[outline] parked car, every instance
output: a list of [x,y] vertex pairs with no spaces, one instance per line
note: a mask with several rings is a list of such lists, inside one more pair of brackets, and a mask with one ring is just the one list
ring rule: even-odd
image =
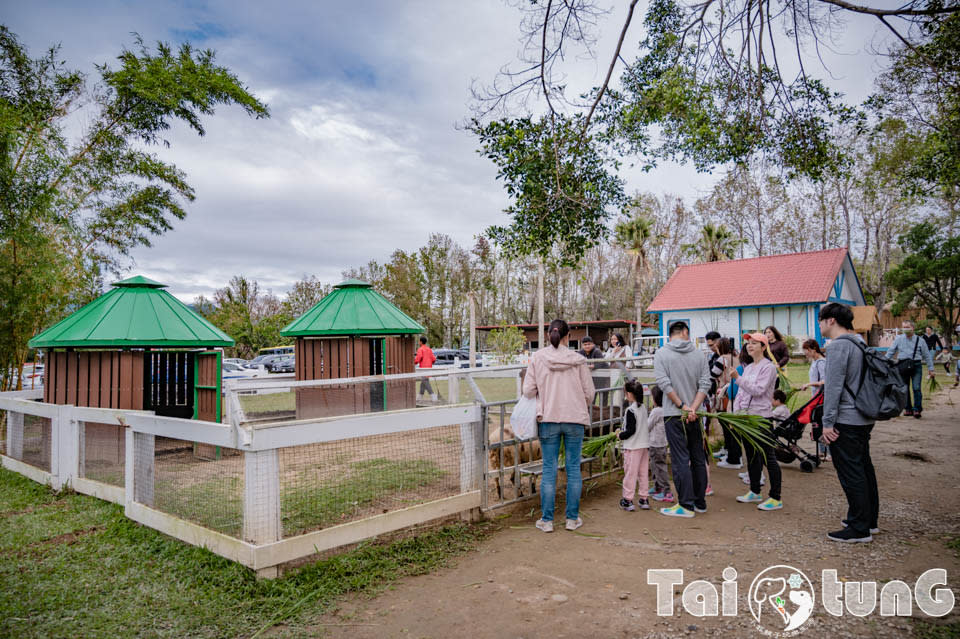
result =
[[266,370],[271,373],[294,373],[294,358],[290,357],[284,357],[279,359],[273,360],[265,365]]
[[255,358],[246,365],[247,368],[258,369],[266,369],[268,364],[272,362],[281,360],[289,357],[289,355],[279,355],[275,354],[273,355],[262,355]]
[[246,368],[233,362],[224,361],[222,368],[222,378],[225,379],[248,378],[260,377],[266,374],[265,372],[259,369],[252,369]]
[[[434,354],[437,358],[434,364],[435,367],[453,366],[455,362],[458,358],[460,368],[469,368],[469,349],[450,349],[442,348],[434,350]],[[476,366],[483,366],[483,360],[478,352],[476,358]]]
[[222,363],[231,363],[243,367],[247,364],[247,360],[240,358],[224,358]]

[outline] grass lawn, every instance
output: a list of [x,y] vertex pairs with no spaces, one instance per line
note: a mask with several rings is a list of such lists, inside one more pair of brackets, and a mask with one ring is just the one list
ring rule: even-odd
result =
[[353,550],[305,567],[281,579],[257,582],[249,570],[200,548],[191,547],[124,518],[121,507],[86,496],[56,493],[9,471],[0,469],[0,637],[251,637],[262,629],[269,637],[315,637],[317,617],[348,593],[375,593],[403,576],[430,572],[477,545],[486,526],[453,525],[387,544],[367,543]]

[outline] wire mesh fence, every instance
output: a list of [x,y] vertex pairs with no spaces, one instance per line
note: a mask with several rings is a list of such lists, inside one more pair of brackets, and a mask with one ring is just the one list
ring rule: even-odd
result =
[[80,422],[83,429],[81,444],[81,455],[79,467],[80,476],[84,478],[121,487],[125,486],[125,429],[119,425],[93,422]]
[[[243,520],[244,456],[242,452],[202,443],[161,437],[156,437],[154,444],[153,503],[149,505],[156,509],[231,536],[240,537]],[[149,475],[145,475],[141,481],[149,481]]]
[[518,397],[517,371],[504,371],[501,376],[489,373],[469,380],[465,371],[431,375],[392,377],[339,383],[317,380],[316,384],[299,383],[285,387],[268,378],[258,385],[258,380],[245,380],[244,386],[235,393],[243,412],[243,423],[252,424],[292,420],[313,419],[436,406],[478,401],[493,401]]
[[50,418],[26,414],[14,411],[3,411],[2,428],[3,428],[4,454],[12,458],[40,469],[47,472],[51,472],[52,424]]
[[347,439],[326,443],[280,449],[280,490],[282,533],[285,538],[442,498],[459,494],[463,480],[460,461],[462,448],[461,431],[458,426],[443,426],[412,431]]

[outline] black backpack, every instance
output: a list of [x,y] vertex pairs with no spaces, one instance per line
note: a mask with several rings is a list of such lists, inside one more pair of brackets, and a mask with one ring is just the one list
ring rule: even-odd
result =
[[873,348],[867,348],[857,340],[847,340],[853,342],[862,351],[863,357],[859,387],[856,393],[844,382],[845,389],[850,393],[859,412],[872,419],[883,421],[899,416],[907,403],[907,387],[896,364],[882,356]]

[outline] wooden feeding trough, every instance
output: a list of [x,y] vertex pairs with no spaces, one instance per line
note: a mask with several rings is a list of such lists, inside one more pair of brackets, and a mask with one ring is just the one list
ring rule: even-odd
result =
[[[415,336],[424,333],[424,328],[373,289],[369,283],[352,279],[338,284],[331,293],[281,331],[283,336],[295,337],[295,376],[297,381],[335,379],[406,373],[414,371]],[[415,407],[415,380],[385,380],[381,382],[348,384],[315,388],[298,388],[296,394],[297,419],[362,413]]]
[[[164,285],[144,277],[138,276],[115,283],[112,290],[31,339],[29,347],[45,350],[44,403],[106,408],[152,411],[159,415],[221,422],[222,352],[210,348],[234,346],[234,340],[166,291]],[[105,446],[117,439],[116,446],[122,451],[122,435],[115,426],[87,424],[86,447],[102,439]]]

